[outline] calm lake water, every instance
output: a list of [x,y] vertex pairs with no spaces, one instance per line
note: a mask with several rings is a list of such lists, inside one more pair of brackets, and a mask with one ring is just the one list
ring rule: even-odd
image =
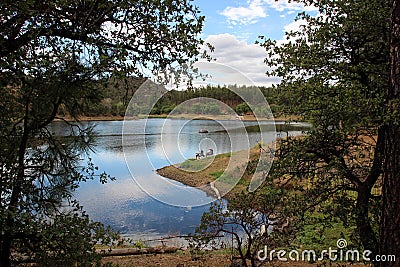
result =
[[[274,140],[277,136],[272,122],[260,122],[266,127],[262,136],[258,133],[250,133],[246,136],[244,126],[256,125],[256,122],[168,119],[143,120],[86,122],[82,124],[95,124],[98,135],[96,152],[91,154],[94,163],[102,170],[117,179],[102,186],[98,181],[84,182],[76,193],[77,198],[94,221],[99,221],[120,231],[124,235],[143,239],[178,234],[186,234],[192,232],[199,223],[203,212],[208,210],[210,201],[215,201],[200,190],[188,187],[160,176],[154,171],[165,166],[182,162],[188,158],[194,158],[196,153],[201,149],[205,150],[212,148],[215,154],[246,149],[253,146],[262,140],[265,144]],[[57,134],[64,134],[65,128],[61,122],[54,122],[51,129]],[[198,130],[205,128],[210,132],[206,134],[200,134]],[[301,134],[301,130],[289,132],[291,134]]]

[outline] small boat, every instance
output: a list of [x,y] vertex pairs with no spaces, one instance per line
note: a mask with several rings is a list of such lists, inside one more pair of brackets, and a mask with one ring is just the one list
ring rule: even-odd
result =
[[200,133],[208,133],[208,130],[203,128],[204,129],[200,129],[199,132]]

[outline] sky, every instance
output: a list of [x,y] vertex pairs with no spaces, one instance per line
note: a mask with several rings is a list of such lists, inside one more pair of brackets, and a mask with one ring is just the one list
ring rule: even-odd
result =
[[[317,14],[317,10],[313,7],[305,7],[301,4],[297,3],[290,3],[286,0],[195,0],[194,2],[206,19],[201,38],[214,46],[215,51],[211,55],[222,68],[232,68],[239,71],[247,78],[248,82],[242,82],[243,78],[237,80],[237,84],[247,84],[251,83],[260,86],[269,86],[280,82],[278,77],[267,77],[265,73],[267,70],[264,60],[267,55],[265,49],[254,43],[260,35],[276,40],[284,40],[284,33],[299,27],[299,23],[293,20],[299,12],[305,11],[311,14]],[[225,84],[234,83],[231,75]]]

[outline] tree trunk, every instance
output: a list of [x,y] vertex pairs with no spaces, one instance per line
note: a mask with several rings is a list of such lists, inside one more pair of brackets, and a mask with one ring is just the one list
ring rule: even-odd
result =
[[356,206],[356,223],[358,232],[362,243],[365,250],[369,250],[373,252],[373,256],[377,253],[378,249],[378,243],[377,238],[372,228],[369,217],[369,203],[371,192],[371,188],[366,184],[364,183],[359,186],[357,199]]
[[1,238],[3,239],[2,241],[0,255],[0,267],[7,267],[11,266],[10,256],[11,252],[11,237],[10,237],[7,235],[6,235]]
[[387,101],[390,119],[386,129],[385,151],[383,171],[382,206],[382,210],[380,228],[380,255],[396,255],[396,261],[382,263],[381,266],[400,266],[400,124],[400,101],[400,9],[400,0],[393,0],[393,6],[390,29],[390,56],[391,60],[390,65],[390,81],[387,94]]
[[[5,233],[2,233],[0,252],[0,267],[7,267],[11,266],[11,252],[13,240],[14,230],[14,223],[15,215],[17,212],[18,204],[21,192],[22,192],[22,185],[25,178],[25,155],[28,144],[29,133],[27,116],[25,116],[24,123],[24,129],[19,146],[18,157],[18,171],[13,187],[7,211],[7,217],[4,224],[5,228],[1,230]],[[25,114],[28,114],[28,106],[25,107],[26,111]]]

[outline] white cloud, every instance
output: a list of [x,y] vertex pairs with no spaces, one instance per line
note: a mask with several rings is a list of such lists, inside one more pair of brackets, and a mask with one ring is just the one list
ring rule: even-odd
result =
[[264,3],[268,5],[268,7],[280,12],[287,10],[290,12],[297,11],[314,11],[318,9],[314,6],[306,6],[303,4],[293,1],[289,2],[288,0],[277,0],[279,1],[273,0],[263,0],[263,4]]
[[267,9],[272,9],[279,12],[287,11],[287,14],[292,14],[298,11],[314,11],[319,10],[314,6],[305,6],[304,4],[293,1],[289,2],[288,0],[247,0],[247,6],[238,6],[240,7],[227,6],[220,14],[226,17],[228,22],[233,25],[241,24],[242,25],[247,25],[257,23],[259,18],[264,18],[268,16],[266,12]]
[[302,26],[306,25],[306,21],[304,20],[296,20],[298,21],[294,21],[290,23],[284,27],[284,31],[288,33],[292,31],[300,31],[302,27]]
[[224,34],[210,35],[205,41],[213,45],[215,49],[211,56],[216,59],[216,62],[238,70],[248,78],[238,77],[234,77],[235,74],[230,75],[226,74],[222,83],[229,84],[246,84],[250,85],[252,81],[255,85],[264,85],[268,86],[279,82],[279,79],[275,77],[267,77],[265,73],[268,69],[264,61],[267,56],[265,49],[256,44],[248,44],[247,42],[238,40],[236,36],[226,33]]
[[264,10],[261,0],[252,0],[248,2],[248,6],[246,7],[240,6],[242,7],[235,7],[229,6],[224,9],[220,14],[226,17],[229,23],[236,25],[238,23],[246,25],[251,24],[257,23],[257,19],[266,17],[267,15]]

